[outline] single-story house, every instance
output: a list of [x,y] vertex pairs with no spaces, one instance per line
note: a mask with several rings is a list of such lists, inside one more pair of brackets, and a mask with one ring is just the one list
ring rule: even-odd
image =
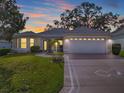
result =
[[113,43],[120,44],[121,44],[121,49],[124,50],[124,27],[122,27],[120,28],[115,31],[111,33],[111,38],[112,36]]
[[85,27],[81,27],[74,30],[69,31],[69,30],[61,28],[58,28],[54,29],[39,33],[29,32],[27,32],[16,34],[13,36],[13,41],[12,48],[17,51],[20,52],[29,52],[31,46],[40,46],[40,49],[43,51],[64,51],[66,53],[97,53],[104,54],[111,53],[111,44],[112,46],[111,34],[110,32],[100,31],[93,29],[92,29]]

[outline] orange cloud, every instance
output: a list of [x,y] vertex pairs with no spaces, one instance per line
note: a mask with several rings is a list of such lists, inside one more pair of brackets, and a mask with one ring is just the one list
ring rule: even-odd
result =
[[25,31],[29,31],[38,32],[43,32],[45,29],[45,27],[37,26],[31,26],[29,25],[25,27]]
[[40,21],[42,22],[39,21],[37,21],[32,23],[40,25],[39,24],[41,25],[45,25],[50,23],[46,22]]
[[25,15],[29,17],[34,18],[44,17],[48,16],[45,14],[41,14],[28,12],[24,12]]

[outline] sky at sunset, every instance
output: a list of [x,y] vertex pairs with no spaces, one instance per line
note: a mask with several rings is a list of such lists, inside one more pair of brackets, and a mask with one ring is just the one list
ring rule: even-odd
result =
[[25,31],[32,31],[39,32],[43,31],[47,23],[52,24],[52,21],[56,19],[59,19],[59,15],[66,9],[72,9],[77,6],[81,4],[82,2],[86,2],[87,1],[95,3],[95,4],[103,7],[103,12],[107,12],[112,11],[113,13],[117,13],[120,14],[121,17],[124,17],[124,0],[17,0],[17,4],[20,6],[21,10],[24,14],[30,18],[27,22]]

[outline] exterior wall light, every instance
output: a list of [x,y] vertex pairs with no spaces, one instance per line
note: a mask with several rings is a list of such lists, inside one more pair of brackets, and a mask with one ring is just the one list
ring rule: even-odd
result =
[[103,38],[101,38],[101,40],[106,40]]
[[92,40],[96,40],[94,37]]
[[113,43],[112,39],[108,39],[108,43],[112,44]]
[[87,40],[85,37],[83,40]]
[[78,40],[76,37],[75,40]]
[[88,38],[88,40],[91,40],[91,38]]
[[69,42],[69,39],[65,39],[65,42]]
[[73,40],[73,38],[70,38],[70,40]]
[[100,40],[98,37],[97,40]]
[[82,40],[82,38],[79,38],[79,40]]

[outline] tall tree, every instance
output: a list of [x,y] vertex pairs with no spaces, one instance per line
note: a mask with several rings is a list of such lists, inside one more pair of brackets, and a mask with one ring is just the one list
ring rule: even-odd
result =
[[46,30],[50,30],[53,29],[53,26],[49,24],[46,25]]
[[60,24],[61,23],[57,20],[55,20],[53,21],[55,26],[57,27],[55,28],[59,28]]
[[20,13],[19,8],[16,4],[16,1],[14,0],[0,0],[0,39],[4,39],[10,41],[11,41],[12,37],[15,33],[19,33],[18,32],[23,30],[25,27],[26,22],[28,19],[28,17],[24,17],[24,14],[22,13]]
[[60,15],[60,19],[61,19],[59,23],[61,28],[74,29],[78,27],[85,26],[89,28],[94,28],[99,30],[110,31],[113,26],[115,27],[119,25],[120,23],[121,25],[123,21],[120,22],[119,19],[118,20],[119,16],[118,14],[114,14],[111,12],[107,13],[103,13],[102,11],[102,7],[100,6],[95,5],[94,3],[84,2],[79,6],[78,6],[72,10],[67,10]]

